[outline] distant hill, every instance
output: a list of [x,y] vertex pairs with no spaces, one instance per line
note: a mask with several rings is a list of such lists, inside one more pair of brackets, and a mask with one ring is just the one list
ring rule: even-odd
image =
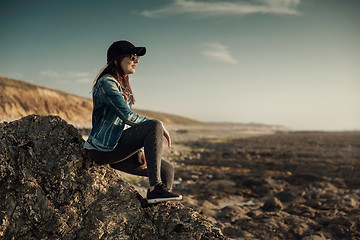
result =
[[148,117],[148,118],[157,119],[167,124],[182,124],[187,125],[200,124],[204,124],[204,122],[197,121],[192,119],[176,115],[158,112],[146,110],[138,109],[134,109],[134,112],[140,115]]
[[[88,125],[91,123],[92,103],[91,99],[78,96],[60,91],[39,86],[31,83],[0,76],[0,120],[5,120],[7,121],[20,118],[30,114],[49,115],[57,115],[69,122],[83,125]],[[168,124],[199,124],[200,122],[187,118],[179,116],[151,111],[134,109],[134,111],[143,116],[160,120]]]

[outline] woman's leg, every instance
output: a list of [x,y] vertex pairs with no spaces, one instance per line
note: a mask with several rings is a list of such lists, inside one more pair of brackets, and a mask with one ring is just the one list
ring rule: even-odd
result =
[[169,191],[172,191],[174,176],[174,168],[171,163],[168,162],[164,160],[162,160],[161,163],[161,177],[162,183],[164,183]]
[[[148,177],[148,171],[147,169],[143,169],[140,167],[142,163],[139,163],[137,154],[134,154],[134,155],[125,160],[118,163],[112,164],[110,164],[111,167],[118,170],[131,174],[140,176],[144,176]],[[169,190],[172,190],[174,175],[174,167],[168,162],[162,159],[161,164],[161,180],[166,186]]]
[[150,186],[150,188],[162,182],[160,173],[161,169],[161,156],[163,144],[163,130],[162,123],[156,120],[148,120],[125,130],[122,134],[115,149],[109,152],[90,151],[90,155],[98,164],[116,164],[121,162],[136,154],[136,153],[140,148],[144,147],[147,164],[147,168]]
[[[150,189],[147,193],[147,201],[149,204],[154,203],[175,200],[181,200],[183,196],[176,193],[171,192],[174,176],[174,169],[172,165],[168,162],[162,159],[161,164],[161,179],[162,183],[155,185],[152,190]],[[146,171],[146,169],[141,169],[140,166],[137,155],[135,154],[125,160],[117,163],[110,164],[111,167],[129,173],[143,176],[150,175],[150,171]]]

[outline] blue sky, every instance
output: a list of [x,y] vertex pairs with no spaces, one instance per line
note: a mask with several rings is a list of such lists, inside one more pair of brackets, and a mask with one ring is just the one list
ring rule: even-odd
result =
[[138,46],[147,46],[147,54],[140,59],[136,74],[130,77],[136,100],[136,108],[177,114],[203,121],[252,122],[283,125],[296,130],[347,130],[360,129],[360,14],[360,0],[251,0],[247,1],[221,0],[207,1],[201,0],[109,1],[88,1],[51,0],[15,1],[0,2],[0,75],[14,78],[91,98],[90,92],[93,80],[106,61],[106,50],[113,41],[126,39]]

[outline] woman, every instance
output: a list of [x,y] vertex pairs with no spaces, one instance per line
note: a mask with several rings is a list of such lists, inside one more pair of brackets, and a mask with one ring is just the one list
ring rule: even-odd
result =
[[[107,52],[107,66],[101,71],[94,84],[93,89],[93,100],[92,129],[88,139],[84,144],[84,148],[88,150],[90,157],[96,162],[100,164],[110,164],[111,167],[128,173],[143,176],[148,176],[149,180],[150,188],[147,193],[147,199],[148,203],[153,203],[171,200],[181,200],[182,196],[175,193],[171,192],[174,175],[174,167],[168,162],[161,159],[164,136],[167,141],[169,147],[171,147],[171,137],[161,121],[154,120],[135,114],[132,110],[132,106],[135,101],[129,82],[129,75],[135,73],[136,66],[139,62],[139,57],[145,55],[146,51],[146,47],[136,47],[131,43],[127,41],[117,41],[110,46]],[[125,131],[125,125],[131,126]]]

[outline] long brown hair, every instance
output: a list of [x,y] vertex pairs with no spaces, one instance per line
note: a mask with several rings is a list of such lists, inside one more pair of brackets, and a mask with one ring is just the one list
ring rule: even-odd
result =
[[122,89],[122,93],[124,97],[125,101],[126,101],[130,98],[131,103],[134,104],[135,100],[133,94],[129,81],[129,76],[124,74],[124,72],[120,64],[123,59],[129,55],[123,55],[118,57],[112,61],[109,62],[105,67],[99,74],[95,80],[93,86],[92,91],[94,91],[96,85],[99,79],[103,76],[107,74],[109,74],[115,78],[120,85]]

